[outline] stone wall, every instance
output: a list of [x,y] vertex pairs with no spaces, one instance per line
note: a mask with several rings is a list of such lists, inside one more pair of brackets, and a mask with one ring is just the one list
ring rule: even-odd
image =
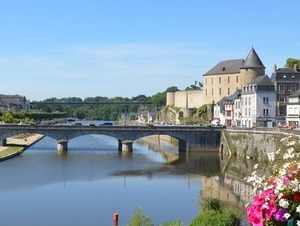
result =
[[[235,148],[235,150],[231,150],[231,152],[236,152],[238,156],[248,158],[254,158],[261,159],[265,158],[268,153],[278,150],[277,143],[283,136],[287,136],[287,134],[273,133],[264,132],[252,130],[253,131],[245,131],[245,132],[238,130],[226,130],[228,131],[223,131],[223,135],[221,141],[225,153],[229,153],[227,150]],[[224,135],[227,134],[226,137]],[[227,139],[227,141],[224,140]]]

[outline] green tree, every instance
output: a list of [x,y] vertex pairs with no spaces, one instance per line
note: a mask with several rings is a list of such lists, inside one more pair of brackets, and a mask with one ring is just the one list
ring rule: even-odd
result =
[[168,87],[165,92],[165,93],[168,92],[175,92],[180,90],[175,86],[171,86],[173,87]]
[[288,68],[293,68],[295,64],[297,64],[299,68],[300,64],[300,59],[290,58],[289,57],[286,61],[286,63],[285,67]]
[[187,86],[185,90],[202,90],[203,84],[201,82],[195,81],[196,82],[188,87]]

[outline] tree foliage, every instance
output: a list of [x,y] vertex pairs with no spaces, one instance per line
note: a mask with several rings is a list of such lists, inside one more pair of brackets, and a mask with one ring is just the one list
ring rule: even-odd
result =
[[138,207],[136,210],[134,215],[130,222],[127,226],[154,226],[154,222],[153,221],[149,216],[145,216],[143,213],[143,209],[142,207]]
[[290,58],[289,57],[286,61],[286,63],[285,67],[288,68],[293,68],[295,64],[299,65],[297,66],[300,67],[300,59]]
[[203,86],[203,84],[201,82],[195,81],[196,82],[188,87],[187,86],[185,90],[202,90]]

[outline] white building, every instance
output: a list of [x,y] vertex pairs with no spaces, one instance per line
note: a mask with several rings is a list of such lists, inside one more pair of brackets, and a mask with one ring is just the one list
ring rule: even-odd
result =
[[286,113],[287,111],[286,118],[286,124],[290,126],[294,126],[296,128],[300,128],[300,122],[299,124],[300,118],[299,120],[300,114],[300,90],[297,91],[297,92],[293,94],[288,97],[288,102],[286,106]]
[[239,127],[241,126],[241,96],[240,92],[242,91],[238,90],[237,96],[234,100],[234,104],[233,121],[233,125]]
[[267,75],[258,76],[258,77],[248,84],[242,87],[241,98],[241,122],[242,126],[249,127],[271,127],[275,124],[276,106],[276,96],[275,89],[274,85],[271,80]]
[[214,107],[214,117],[212,123],[212,125],[217,124],[225,125],[228,127],[237,125],[236,120],[237,118],[235,114],[236,103],[238,98],[239,101],[240,97],[240,91],[238,90],[233,94],[228,97],[223,97]]
[[223,97],[216,105],[215,104],[213,108],[214,110],[214,114],[213,121],[210,123],[213,125],[225,125],[225,117],[223,113],[224,111],[224,106],[223,102],[227,99],[227,97]]

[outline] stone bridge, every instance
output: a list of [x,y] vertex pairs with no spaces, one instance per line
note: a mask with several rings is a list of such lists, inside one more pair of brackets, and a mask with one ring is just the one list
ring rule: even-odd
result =
[[67,145],[68,141],[75,137],[92,134],[104,135],[116,138],[118,142],[118,151],[132,151],[132,143],[139,138],[155,135],[167,135],[176,138],[178,141],[178,152],[192,151],[195,148],[211,148],[215,149],[220,146],[221,134],[221,128],[190,126],[93,126],[47,125],[10,125],[8,124],[0,126],[0,138],[2,141],[2,145],[6,145],[6,139],[9,137],[20,134],[29,133],[36,133],[51,137],[57,140],[58,147],[58,151],[67,151],[68,147]]

